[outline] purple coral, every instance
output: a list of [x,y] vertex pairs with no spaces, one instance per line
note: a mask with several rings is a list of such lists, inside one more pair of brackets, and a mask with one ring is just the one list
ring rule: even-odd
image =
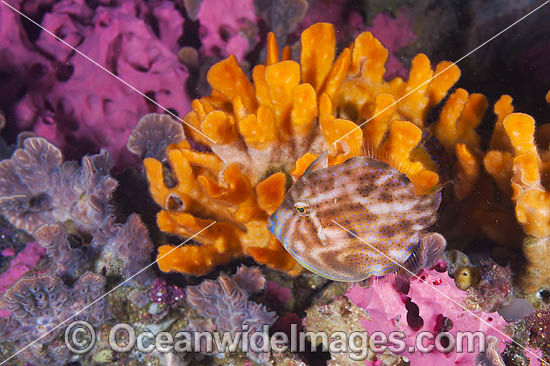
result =
[[141,118],[135,129],[128,138],[127,147],[129,151],[143,159],[148,157],[152,157],[162,161],[164,158],[166,148],[171,144],[179,142],[185,138],[184,132],[181,123],[177,122],[167,115],[155,114],[149,114]]
[[100,228],[94,232],[91,246],[100,253],[97,261],[95,271],[100,273],[104,273],[108,276],[118,276],[124,279],[130,279],[128,283],[135,285],[147,286],[153,281],[153,275],[151,269],[146,267],[152,262],[151,255],[153,248],[153,244],[149,237],[148,230],[137,214],[131,214],[125,224],[116,223],[113,216],[108,217]]
[[265,278],[258,267],[254,267],[240,266],[237,271],[232,277],[232,278],[242,290],[249,294],[254,294],[259,292],[263,290],[266,282]]
[[[42,138],[27,138],[23,144],[23,148],[17,149],[10,160],[0,161],[0,211],[13,225],[34,235],[42,247],[46,248],[48,256],[53,264],[53,272],[61,276],[68,275],[74,278],[78,277],[78,270],[92,269],[99,273],[105,269],[105,274],[128,278],[135,274],[151,262],[150,256],[153,248],[147,229],[137,214],[130,216],[125,224],[116,224],[109,201],[118,183],[109,174],[112,164],[108,152],[104,150],[99,154],[82,158],[82,168],[73,162],[64,162],[60,150]],[[151,279],[151,271],[145,271],[131,280],[133,284],[147,285]],[[92,268],[94,260],[97,267],[103,266],[108,268]],[[92,241],[87,243],[84,239],[92,236]]]
[[46,224],[39,227],[33,234],[42,248],[43,247],[53,264],[55,274],[59,276],[74,276],[79,270],[83,269],[91,258],[91,254],[83,244],[82,238],[75,234],[69,234],[63,224]]
[[[216,281],[209,280],[203,281],[199,286],[191,286],[186,288],[187,302],[203,317],[212,319],[216,326],[216,330],[234,332],[241,330],[244,324],[248,325],[249,337],[256,332],[261,332],[264,324],[271,325],[276,319],[275,312],[268,312],[264,306],[248,300],[249,296],[263,289],[264,279],[259,269],[241,267],[235,276],[220,275]],[[247,353],[251,359],[259,363],[267,363],[270,354],[262,352],[258,353],[251,350]],[[259,349],[262,344],[257,344]],[[259,342],[263,341],[260,337]]]
[[75,319],[85,320],[96,326],[102,324],[105,320],[111,316],[108,305],[107,299],[102,299],[98,301],[104,293],[105,282],[105,278],[95,273],[87,272],[78,278],[71,291],[71,302],[69,308],[70,312],[75,315]]
[[[16,106],[16,118],[19,129],[33,129],[38,135],[48,138],[70,156],[80,156],[84,152],[93,151],[98,146],[106,149],[111,153],[117,166],[123,167],[138,161],[124,148],[127,138],[141,116],[160,109],[134,90],[54,38],[46,32],[41,32],[37,40],[33,42],[26,38],[16,39],[15,34],[25,34],[21,25],[16,21],[11,21],[14,31],[3,30],[10,36],[8,40],[10,45],[20,41],[13,53],[3,64],[11,61],[27,76],[35,65],[41,77]],[[183,33],[183,17],[172,2],[167,1],[155,2],[154,6],[144,1],[122,1],[106,4],[102,3],[93,10],[89,2],[64,0],[53,4],[41,20],[40,24],[109,71],[164,107],[173,109],[182,115],[188,108],[190,101],[185,89],[188,73],[184,65],[180,64],[177,57],[178,39]],[[0,41],[0,48],[4,48],[7,41]],[[12,11],[3,7],[8,12]]]
[[[74,319],[83,319],[89,322],[94,326],[100,326],[110,315],[107,301],[103,298],[75,316],[73,315],[82,309],[102,295],[105,282],[104,278],[96,274],[87,272],[78,279],[73,288],[69,288],[59,279],[48,274],[42,274],[19,280],[13,287],[6,291],[0,306],[11,312],[10,318],[1,322],[8,327],[3,330],[3,338],[12,341],[18,350],[22,350],[17,356],[22,360],[37,365],[64,364],[72,355],[60,337],[64,331],[64,327],[59,326],[62,322]],[[39,338],[38,342],[23,350],[28,344]]]
[[24,140],[23,147],[16,150],[10,159],[0,161],[0,211],[12,225],[31,234],[42,225],[70,221],[78,231],[89,232],[100,225],[111,209],[108,202],[117,185],[117,181],[108,175],[113,163],[105,150],[94,156],[85,156],[82,160],[82,168],[73,162],[63,162],[61,151],[43,138],[32,137]]

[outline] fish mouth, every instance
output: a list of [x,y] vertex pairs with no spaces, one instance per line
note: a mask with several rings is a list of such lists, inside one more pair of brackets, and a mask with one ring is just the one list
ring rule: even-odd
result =
[[275,226],[271,215],[268,219],[267,227],[270,232],[275,235],[274,232],[274,230]]
[[281,208],[277,208],[268,218],[267,221],[267,228],[273,233],[276,228],[277,224],[277,220],[282,212]]

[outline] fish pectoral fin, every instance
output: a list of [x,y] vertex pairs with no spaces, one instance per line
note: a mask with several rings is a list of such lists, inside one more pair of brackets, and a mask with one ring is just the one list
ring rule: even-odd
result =
[[318,237],[326,244],[324,245],[336,248],[346,244],[350,239],[353,240],[353,239],[358,240],[350,234],[353,233],[353,229],[349,232],[345,229],[338,227],[328,227],[318,231]]
[[337,258],[337,260],[344,263],[347,257],[357,255],[358,253],[357,249],[351,248],[347,248],[338,253]]

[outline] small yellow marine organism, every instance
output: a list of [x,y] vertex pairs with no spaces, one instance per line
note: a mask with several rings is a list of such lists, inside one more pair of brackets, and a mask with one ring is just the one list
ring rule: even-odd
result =
[[455,282],[458,288],[464,291],[473,286],[479,283],[480,279],[480,272],[478,268],[471,266],[465,266],[458,269],[455,273]]

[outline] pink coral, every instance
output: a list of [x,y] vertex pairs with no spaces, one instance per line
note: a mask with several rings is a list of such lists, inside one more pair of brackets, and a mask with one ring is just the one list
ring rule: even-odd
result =
[[[16,257],[11,261],[10,266],[6,271],[0,274],[0,295],[2,293],[16,283],[18,279],[28,272],[40,261],[41,257],[46,254],[46,250],[34,242],[29,242],[22,251],[18,253]],[[0,310],[0,317],[8,318],[11,312],[4,310]],[[4,255],[4,250],[1,254]]]
[[[43,26],[77,48],[81,52],[164,107],[171,108],[182,114],[188,110],[190,103],[185,88],[189,72],[177,59],[177,40],[183,32],[183,18],[171,3],[159,3],[152,9],[144,2],[122,1],[118,7],[99,7],[92,11],[84,1],[62,1],[54,5],[51,12],[46,13],[42,21]],[[35,44],[39,49],[53,59],[51,66],[56,67],[55,78],[44,88],[31,90],[16,107],[18,127],[22,129],[32,127],[35,132],[53,142],[71,157],[102,147],[107,148],[118,166],[123,168],[136,160],[126,149],[125,144],[130,133],[142,115],[159,109],[144,97],[96,65],[75,52],[45,32],[41,33]],[[148,19],[158,19],[158,37]]]
[[397,51],[411,43],[415,42],[417,38],[413,30],[410,11],[407,7],[403,6],[398,10],[395,18],[383,12],[378,14],[372,21],[373,25],[367,28],[375,37],[379,39],[386,48],[388,48],[390,56],[386,64],[387,72],[385,77],[389,79],[398,76],[405,78],[408,73],[404,66],[395,55]]
[[202,50],[206,56],[210,56],[225,57],[232,54],[240,61],[243,61],[245,55],[249,49],[257,40],[257,36],[249,33],[257,21],[254,4],[254,0],[242,0],[238,2],[238,7],[233,0],[203,0],[198,11],[197,17],[201,25],[200,36],[202,44]]
[[[439,353],[435,351],[430,353],[415,352],[408,353],[408,346],[415,346],[415,336],[422,331],[432,332],[434,336],[441,331],[447,331],[455,335],[459,331],[482,332],[487,336],[494,336],[499,340],[498,347],[499,352],[503,351],[506,343],[512,340],[503,330],[507,323],[498,313],[489,313],[480,311],[468,312],[461,306],[467,297],[467,293],[457,288],[452,280],[446,272],[441,273],[431,268],[420,273],[418,278],[411,278],[407,294],[395,290],[391,281],[384,281],[374,282],[370,288],[363,288],[357,285],[350,289],[346,295],[354,304],[364,309],[369,313],[371,320],[364,319],[360,322],[369,334],[377,331],[381,331],[387,334],[393,331],[400,330],[406,333],[405,341],[407,345],[407,349],[403,354],[410,360],[412,365],[432,366],[453,364],[462,365],[473,365],[478,351],[477,344],[475,353],[462,352]],[[428,340],[424,340],[424,345],[428,345]]]
[[312,25],[319,22],[325,22],[333,24],[336,30],[336,37],[338,44],[346,43],[349,37],[354,37],[365,29],[362,16],[356,9],[350,9],[349,0],[311,0],[306,13],[304,17],[297,26],[296,33],[299,34]]
[[16,254],[14,249],[12,248],[7,248],[3,250],[2,251],[0,254],[5,257],[15,256]]
[[159,37],[164,45],[167,45],[172,52],[177,53],[180,48],[177,40],[181,37],[184,22],[184,18],[180,14],[174,7],[173,2],[165,1],[155,5],[152,10],[154,17],[158,20],[159,33]]
[[349,2],[340,0],[313,0],[310,5],[304,18],[297,26],[298,32],[301,32],[309,26],[317,22],[328,22],[334,24],[337,31],[336,36],[339,44],[347,42],[346,37],[357,36],[360,32],[367,31],[371,32],[389,51],[389,57],[385,66],[387,71],[385,75],[385,79],[389,80],[397,76],[404,78],[408,77],[408,71],[395,55],[402,48],[416,41],[417,37],[414,31],[411,11],[408,7],[403,6],[396,11],[396,16],[394,17],[385,12],[381,12],[374,17],[371,26],[365,28],[361,14],[355,10],[349,8]]
[[[27,88],[38,88],[52,78],[52,71],[48,74],[50,62],[40,54],[32,51],[32,45],[25,35],[22,27],[21,20],[18,14],[3,4],[0,5],[0,65],[3,72],[18,77],[11,77],[5,78],[0,86],[0,108],[5,111],[7,107],[16,101],[17,96]],[[19,4],[13,4],[14,8],[18,8]]]
[[385,79],[389,80],[397,76],[404,78],[408,77],[408,71],[395,55],[402,48],[416,41],[417,37],[414,31],[411,11],[408,7],[403,6],[396,11],[396,16],[394,17],[385,12],[381,12],[373,18],[371,26],[365,28],[363,22],[362,16],[355,10],[349,8],[349,2],[340,0],[313,0],[310,5],[304,18],[298,25],[297,29],[299,33],[309,26],[317,22],[328,22],[334,24],[337,31],[336,36],[339,44],[347,42],[347,37],[357,36],[360,32],[367,31],[371,32],[389,51],[389,57],[385,66],[387,71],[385,75]]

